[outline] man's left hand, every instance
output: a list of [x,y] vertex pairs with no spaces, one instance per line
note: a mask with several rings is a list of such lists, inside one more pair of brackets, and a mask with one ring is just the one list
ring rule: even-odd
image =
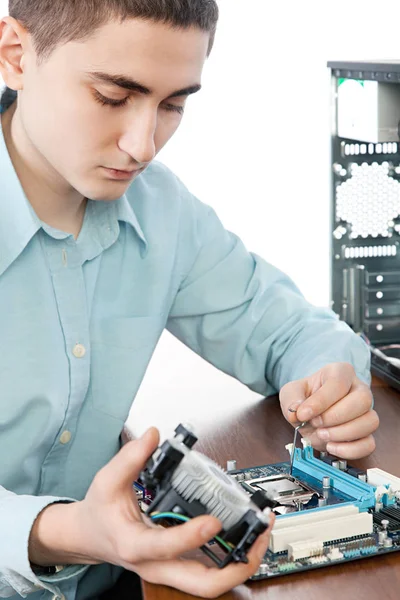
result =
[[312,447],[318,450],[326,450],[333,455],[346,459],[357,459],[371,454],[375,448],[375,441],[373,435],[379,425],[379,418],[376,411],[372,409],[373,399],[369,386],[358,379],[352,366],[347,363],[331,363],[309,377],[288,383],[281,389],[280,396],[281,407],[284,417],[295,427],[301,422],[308,422],[300,431],[302,436],[310,440]]

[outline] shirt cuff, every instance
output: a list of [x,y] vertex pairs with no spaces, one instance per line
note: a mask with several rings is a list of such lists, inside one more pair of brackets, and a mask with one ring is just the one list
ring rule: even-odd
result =
[[46,496],[29,496],[10,494],[0,501],[0,530],[3,540],[7,540],[8,544],[0,544],[0,591],[7,593],[8,585],[13,592],[19,594],[23,597],[40,589],[45,589],[56,595],[60,595],[60,590],[56,587],[57,583],[77,576],[89,568],[89,565],[74,565],[66,566],[55,575],[39,577],[32,570],[29,559],[28,549],[30,533],[36,519],[43,510],[48,506],[55,503],[66,503],[76,501],[71,499]]

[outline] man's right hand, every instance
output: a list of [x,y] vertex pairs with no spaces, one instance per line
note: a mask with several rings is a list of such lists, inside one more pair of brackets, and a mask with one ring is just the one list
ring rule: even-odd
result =
[[216,597],[246,580],[256,572],[269,544],[270,533],[274,520],[272,514],[270,528],[257,539],[248,554],[249,564],[231,564],[223,569],[206,566],[199,562],[180,558],[184,553],[198,548],[215,536],[222,528],[220,521],[210,516],[201,516],[181,525],[165,529],[155,525],[140,511],[132,486],[159,443],[159,432],[152,427],[138,440],[127,443],[120,451],[95,477],[83,501],[70,504],[53,504],[46,508],[38,517],[31,532],[29,554],[31,562],[39,565],[70,564],[91,564],[110,563],[135,572],[148,582],[167,585],[204,598]]

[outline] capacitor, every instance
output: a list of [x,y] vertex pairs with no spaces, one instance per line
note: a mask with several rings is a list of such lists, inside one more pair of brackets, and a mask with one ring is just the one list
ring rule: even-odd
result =
[[237,481],[243,481],[244,479],[244,473],[238,473],[237,476]]
[[339,460],[339,466],[340,470],[341,470],[345,471],[347,467],[347,461],[345,460]]
[[385,541],[386,540],[388,536],[386,531],[379,531],[378,534],[378,541],[380,545],[384,545]]
[[323,489],[324,488],[329,488],[331,484],[331,481],[329,476],[324,476],[322,480]]
[[326,498],[319,498],[318,501],[318,506],[321,507],[326,506],[327,502]]
[[266,575],[268,572],[268,565],[264,563],[262,563],[261,565],[260,563],[259,571],[260,575]]
[[384,547],[387,548],[392,547],[393,545],[393,540],[388,535],[384,541]]
[[383,519],[381,522],[382,528],[383,526],[384,531],[388,531],[387,530],[389,524],[389,521],[387,519]]
[[246,472],[244,475],[244,479],[247,480],[253,479],[252,478],[252,476],[250,472]]
[[332,461],[332,467],[337,468],[335,469],[340,469],[340,462],[339,460],[336,460]]
[[237,461],[232,459],[227,461],[227,465],[226,469],[228,472],[231,471],[236,470],[237,466]]

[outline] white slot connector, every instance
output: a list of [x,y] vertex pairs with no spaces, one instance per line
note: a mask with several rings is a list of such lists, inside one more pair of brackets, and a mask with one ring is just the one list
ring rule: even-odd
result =
[[369,484],[377,487],[384,485],[390,485],[392,493],[400,492],[400,478],[386,472],[378,468],[371,468],[367,470],[367,476]]
[[306,438],[302,438],[301,441],[302,444],[304,449],[308,447],[311,447],[311,442],[310,440]]
[[323,541],[319,540],[310,539],[305,541],[295,542],[288,544],[288,555],[289,559],[294,561],[302,559],[320,555],[323,553]]
[[289,452],[290,457],[291,457],[294,449],[294,444],[292,443],[288,443],[290,444],[285,445],[285,449]]
[[338,560],[342,559],[344,555],[343,554],[337,547],[332,547],[330,553],[329,551],[328,557],[331,561]]
[[333,541],[372,533],[373,529],[372,513],[364,512],[356,514],[351,514],[334,518],[325,519],[323,515],[325,511],[321,511],[319,521],[299,523],[291,527],[274,528],[271,534],[270,549],[274,553],[288,550],[289,544],[302,541],[313,539],[324,542]]
[[300,526],[307,523],[319,522],[331,519],[337,519],[344,516],[351,515],[357,515],[359,511],[358,507],[354,505],[342,506],[338,505],[337,507],[320,510],[315,512],[306,510],[301,512],[283,516],[277,518],[274,527],[274,531],[284,528]]

